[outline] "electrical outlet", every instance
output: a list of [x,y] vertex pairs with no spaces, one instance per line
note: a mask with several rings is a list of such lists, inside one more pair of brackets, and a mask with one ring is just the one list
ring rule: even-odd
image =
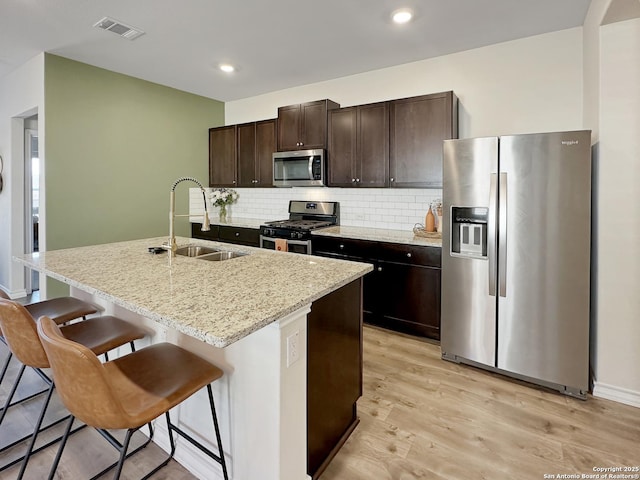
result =
[[293,364],[300,359],[299,336],[299,331],[297,330],[287,337],[287,368]]

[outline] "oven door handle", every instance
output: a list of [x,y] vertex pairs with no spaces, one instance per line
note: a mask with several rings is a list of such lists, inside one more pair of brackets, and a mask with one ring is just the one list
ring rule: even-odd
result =
[[[310,240],[302,240],[284,239],[286,240],[288,244],[301,245],[308,245],[308,244]],[[261,247],[264,240],[268,241],[272,241],[274,242],[278,239],[282,239],[281,238],[261,236],[260,235]]]

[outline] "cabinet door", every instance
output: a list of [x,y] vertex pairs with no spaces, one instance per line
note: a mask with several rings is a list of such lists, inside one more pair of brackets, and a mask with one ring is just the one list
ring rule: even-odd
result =
[[388,186],[389,170],[389,115],[388,104],[386,102],[358,107],[358,129],[357,140],[358,160],[355,171],[357,185],[363,187],[381,187]]
[[355,174],[354,174],[356,158],[357,107],[350,107],[329,112],[328,155],[328,186],[347,187],[355,186]]
[[395,187],[442,187],[442,176],[443,140],[453,138],[454,130],[454,104],[452,91],[440,94],[428,95],[393,101],[390,108],[390,186]]
[[256,174],[257,174],[255,186],[260,187],[273,187],[273,154],[276,150],[276,120],[272,119],[258,122],[256,122],[256,148],[255,152]]
[[380,261],[377,265],[376,272],[376,286],[380,319],[383,325],[395,330],[436,339],[440,339],[440,269],[412,265],[384,262]]
[[316,101],[302,104],[301,107],[300,142],[299,149],[321,149],[326,148],[327,134],[327,106],[326,101]]
[[213,128],[209,130],[209,182],[212,187],[236,187],[236,128],[233,124],[232,126]]
[[254,121],[251,123],[237,125],[237,186],[242,187],[253,187],[256,179],[256,125]]
[[293,105],[289,106],[278,108],[278,123],[277,127],[278,143],[277,141],[278,151],[289,151],[299,149],[300,138],[300,105]]

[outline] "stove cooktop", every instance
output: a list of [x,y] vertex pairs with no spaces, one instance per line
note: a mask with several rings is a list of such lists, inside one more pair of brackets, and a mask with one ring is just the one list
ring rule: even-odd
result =
[[339,224],[339,202],[303,201],[290,201],[289,208],[290,218],[276,221],[267,222],[260,227],[260,234],[265,237],[307,240],[311,237],[311,231],[317,229],[331,226]]
[[328,221],[316,220],[295,220],[288,219],[284,220],[268,222],[267,221],[266,225],[273,228],[291,229],[294,230],[306,231],[333,225],[333,223]]

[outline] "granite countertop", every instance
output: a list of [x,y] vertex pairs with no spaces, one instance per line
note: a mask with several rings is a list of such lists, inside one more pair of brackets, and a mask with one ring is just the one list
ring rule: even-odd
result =
[[[312,231],[313,235],[348,238],[373,241],[425,246],[442,247],[442,237],[434,238],[430,238],[418,237],[411,231],[345,226],[332,227],[324,228]],[[226,223],[221,223],[215,218],[211,218],[211,225],[228,225],[236,227],[253,228],[257,229],[268,221],[248,218],[234,218]]]
[[196,244],[249,253],[245,256],[219,262],[181,256],[171,259],[167,253],[155,254],[148,253],[147,247],[162,245],[166,237],[147,239],[37,253],[15,257],[16,261],[68,284],[95,295],[217,347],[224,347],[347,284],[372,270],[371,265],[285,252],[280,252],[181,237],[177,238],[178,245]]
[[334,237],[338,237],[374,241],[395,243],[424,246],[442,247],[442,238],[425,238],[416,236],[412,231],[393,230],[343,226],[335,226],[314,230],[311,235]]

